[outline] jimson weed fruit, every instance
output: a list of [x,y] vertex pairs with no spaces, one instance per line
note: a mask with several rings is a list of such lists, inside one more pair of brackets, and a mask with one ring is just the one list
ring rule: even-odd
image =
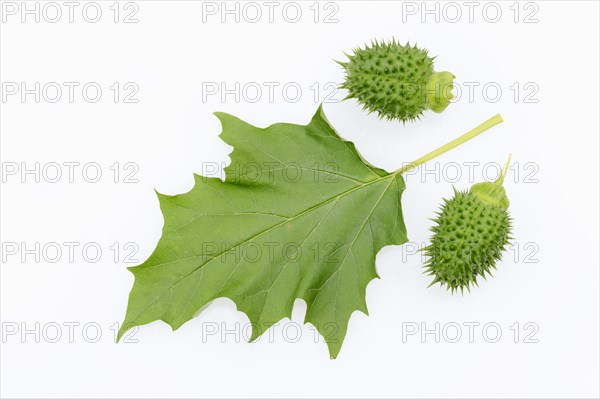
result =
[[484,182],[475,184],[467,191],[454,191],[454,198],[445,200],[432,229],[433,235],[430,245],[423,249],[429,258],[425,265],[427,274],[434,276],[431,285],[439,283],[452,291],[470,289],[470,285],[477,285],[477,278],[491,275],[491,269],[496,269],[496,262],[502,258],[502,254],[511,239],[511,219],[507,211],[509,203],[503,184],[504,178],[511,158],[499,177],[495,182]]
[[433,58],[429,56],[428,51],[409,44],[403,45],[393,39],[389,42],[382,42],[374,41],[363,49],[357,47],[352,55],[347,55],[348,62],[338,62],[344,69],[346,73],[346,79],[340,87],[349,91],[347,98],[355,98],[370,113],[375,112],[381,117],[389,120],[412,121],[420,118],[424,111],[429,109],[435,112],[440,113],[445,110],[453,97],[452,93],[454,75],[449,72],[434,72]]

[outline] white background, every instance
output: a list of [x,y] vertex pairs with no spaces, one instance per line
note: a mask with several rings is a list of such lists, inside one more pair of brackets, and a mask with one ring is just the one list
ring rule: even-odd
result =
[[[598,115],[598,2],[589,1],[500,2],[486,8],[478,2],[469,22],[469,7],[463,3],[427,3],[439,14],[423,14],[423,3],[344,1],[319,5],[318,23],[311,2],[301,3],[302,17],[296,24],[285,20],[280,2],[269,23],[268,8],[261,1],[262,19],[253,24],[254,11],[247,8],[237,24],[234,16],[204,15],[202,1],[136,1],[138,23],[123,23],[123,17],[136,9],[119,3],[119,23],[114,23],[113,2],[99,2],[103,15],[96,24],[82,18],[83,1],[69,24],[66,6],[58,23],[5,13],[1,29],[1,82],[35,84],[79,82],[73,103],[68,102],[66,89],[57,103],[20,94],[3,98],[1,105],[1,156],[4,167],[68,162],[97,163],[104,173],[98,183],[85,182],[79,166],[70,184],[65,166],[60,182],[5,173],[1,197],[1,242],[27,245],[78,242],[73,262],[65,251],[57,262],[4,252],[1,273],[1,393],[3,397],[312,397],[595,397],[599,396]],[[139,342],[114,344],[114,323],[122,321],[133,277],[109,248],[114,243],[137,243],[139,262],[150,254],[161,234],[162,218],[153,189],[174,195],[191,189],[193,172],[201,173],[203,162],[227,162],[230,148],[219,140],[220,125],[211,112],[226,111],[262,127],[280,121],[306,124],[334,82],[342,82],[344,72],[333,61],[373,38],[416,42],[436,56],[436,69],[453,71],[463,95],[442,114],[427,113],[422,122],[404,125],[367,116],[353,100],[323,105],[332,124],[372,163],[391,171],[474,127],[498,112],[506,122],[428,165],[430,173],[408,176],[403,205],[410,240],[418,244],[427,242],[433,213],[442,198],[485,178],[483,165],[504,162],[510,151],[516,164],[505,184],[515,222],[516,246],[506,254],[494,277],[464,296],[452,295],[437,286],[427,289],[430,279],[422,274],[421,259],[410,246],[385,248],[376,259],[380,278],[367,287],[370,316],[354,313],[339,359],[330,361],[324,342],[314,342],[312,327],[303,325],[299,342],[293,342],[304,315],[304,303],[297,301],[292,324],[285,320],[267,336],[252,345],[224,329],[241,331],[247,320],[228,300],[219,300],[175,333],[160,321],[142,327],[131,338]],[[217,95],[203,97],[203,82],[226,82],[229,88],[251,82],[278,82],[271,102],[266,86],[259,101]],[[111,84],[136,83],[138,103],[114,102]],[[111,164],[138,164],[137,183],[115,182]],[[81,96],[81,86],[96,81],[104,90],[99,102],[89,103]],[[96,264],[82,258],[81,247],[92,241],[104,250]],[[283,96],[282,85],[292,82],[303,90],[297,103]],[[435,329],[437,322],[443,335],[402,335],[411,327]],[[495,330],[481,331],[486,322],[501,329],[502,335],[494,344]],[[455,181],[452,161],[462,166],[462,177]],[[470,343],[466,323],[479,323]],[[464,162],[478,162],[470,179]],[[325,16],[333,11],[338,22],[324,23]],[[65,323],[77,323],[71,340]],[[469,98],[465,82],[478,85]],[[499,21],[492,23],[497,7],[503,12]],[[456,322],[463,336],[452,344],[456,331]],[[321,90],[317,99],[310,87],[316,83]],[[503,90],[496,102],[494,86]],[[92,344],[98,327],[103,335]],[[456,23],[456,9],[463,15]]]

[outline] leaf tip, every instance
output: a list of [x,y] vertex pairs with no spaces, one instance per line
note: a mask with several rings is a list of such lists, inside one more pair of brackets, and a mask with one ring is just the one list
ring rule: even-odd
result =
[[115,339],[115,343],[119,343],[121,339],[127,331],[133,327],[135,326],[131,323],[127,323],[125,320],[119,329],[117,335]]
[[162,198],[168,197],[168,195],[161,193],[156,189],[154,189],[155,194],[159,200],[164,199]]

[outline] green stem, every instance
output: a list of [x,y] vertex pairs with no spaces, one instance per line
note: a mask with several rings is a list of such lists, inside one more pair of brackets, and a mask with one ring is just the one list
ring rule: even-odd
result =
[[507,161],[500,175],[494,183],[501,185],[502,185],[507,172],[510,165],[511,157],[512,159],[512,154],[509,154],[508,160]]
[[497,114],[475,128],[459,137],[451,141],[435,150],[408,164],[399,169],[394,173],[398,174],[402,174],[415,168],[422,164],[431,160],[460,145],[465,143],[470,140],[496,125],[503,122],[502,117],[498,114]]

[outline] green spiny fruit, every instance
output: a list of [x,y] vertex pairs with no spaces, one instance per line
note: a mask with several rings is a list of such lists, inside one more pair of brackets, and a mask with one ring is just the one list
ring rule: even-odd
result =
[[402,45],[394,40],[388,43],[373,41],[370,47],[356,48],[353,55],[347,55],[349,62],[338,62],[346,71],[346,80],[340,87],[349,91],[348,96],[344,99],[355,98],[369,113],[377,112],[380,118],[386,118],[390,120],[398,119],[404,122],[419,119],[425,110],[430,109],[440,114],[446,108],[453,97],[452,92],[454,75],[449,72],[434,72],[433,65],[433,58],[429,57],[427,51],[408,44]]
[[445,199],[432,230],[433,234],[430,245],[423,249],[428,258],[425,265],[427,274],[435,277],[430,286],[437,283],[444,285],[453,292],[459,288],[462,292],[466,287],[469,291],[472,284],[477,285],[477,276],[486,278],[485,274],[491,275],[491,269],[496,267],[496,262],[502,258],[502,253],[511,240],[511,219],[508,213],[509,202],[502,184],[511,158],[496,182],[475,183],[468,192],[454,191],[454,199]]

